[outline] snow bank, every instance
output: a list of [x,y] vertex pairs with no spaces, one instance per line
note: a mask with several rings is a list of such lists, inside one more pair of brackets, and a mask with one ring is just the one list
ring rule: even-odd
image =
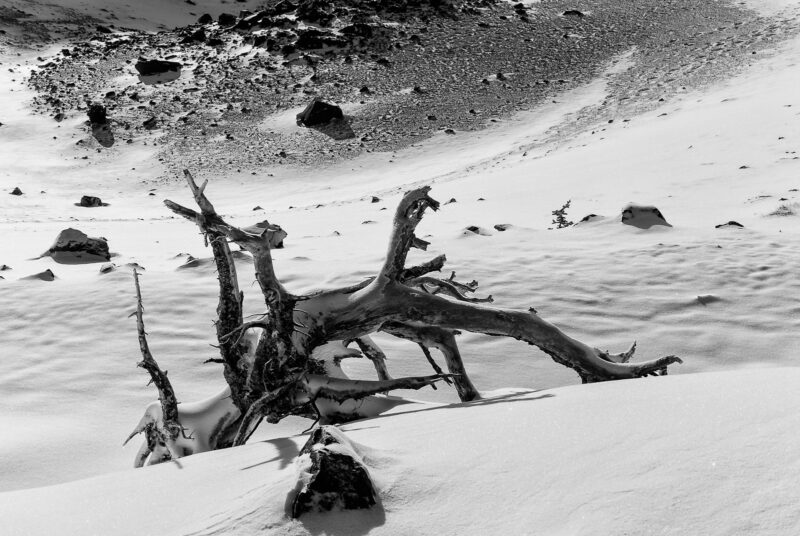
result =
[[284,504],[294,485],[294,460],[306,437],[294,436],[186,458],[177,463],[115,473],[59,486],[0,494],[0,515],[7,533],[32,535],[247,534],[303,535],[312,534],[433,535],[539,534],[558,535],[629,534],[728,534],[791,535],[799,532],[800,465],[794,436],[800,424],[799,368],[756,371],[675,376],[537,391],[505,391],[478,402],[441,407],[407,406],[399,414],[343,425],[348,438],[358,443],[380,494],[381,505],[370,511],[307,516],[292,522],[284,514]]

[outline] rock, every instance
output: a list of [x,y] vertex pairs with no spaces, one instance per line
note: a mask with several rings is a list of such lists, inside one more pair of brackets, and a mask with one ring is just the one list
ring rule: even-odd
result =
[[182,64],[178,62],[155,59],[147,59],[140,57],[134,66],[139,74],[139,80],[148,85],[168,82],[179,78],[181,73]]
[[741,224],[735,221],[732,220],[728,222],[723,224],[719,224],[714,227],[718,229],[721,228],[741,228],[745,227]]
[[53,272],[49,269],[45,270],[45,271],[35,274],[21,278],[23,280],[38,280],[50,282],[54,281],[56,278]]
[[205,31],[205,29],[201,27],[196,30],[185,35],[181,42],[182,44],[200,43],[205,42],[207,38]]
[[206,13],[199,17],[198,22],[200,24],[209,24],[213,22],[213,18],[210,14]]
[[106,108],[102,104],[96,103],[92,103],[89,107],[87,113],[92,126],[99,125],[103,125],[107,124],[107,112]]
[[90,208],[98,207],[107,206],[107,204],[102,202],[102,201],[99,197],[83,195],[81,198],[80,202],[76,204],[78,206]]
[[371,203],[376,203],[380,202],[380,198],[376,196],[372,196],[371,199]]
[[704,306],[707,306],[708,304],[723,301],[720,297],[710,294],[705,295],[698,295],[696,298],[698,302]]
[[142,125],[146,130],[152,130],[157,127],[158,123],[157,117],[153,116],[143,122]]
[[663,226],[672,227],[665,219],[659,209],[653,206],[646,206],[630,204],[623,208],[621,219],[621,223],[644,229],[648,229],[653,226],[659,225]]
[[221,13],[218,18],[218,22],[220,26],[232,26],[236,24],[237,20],[236,16],[232,14],[228,13]]
[[511,226],[511,224],[496,224],[493,226],[495,230],[502,232],[508,230]]
[[491,233],[487,230],[481,227],[477,226],[469,226],[464,229],[464,235],[468,235],[473,234],[483,236],[491,236]]
[[579,18],[583,18],[585,15],[584,13],[578,10],[567,10],[562,13],[562,16],[569,17]]
[[325,124],[337,119],[343,119],[344,115],[340,107],[324,102],[316,97],[301,113],[296,116],[297,124],[301,126],[311,127],[316,125]]
[[297,30],[298,38],[294,45],[299,50],[320,50],[328,47],[335,48],[339,48],[343,47],[347,44],[345,40],[331,33],[312,28]]
[[297,18],[303,21],[317,24],[321,26],[329,26],[331,22],[335,19],[333,3],[329,0],[301,0],[297,6],[296,13]]
[[116,266],[112,263],[106,263],[101,266],[99,272],[102,274],[106,274],[116,270]]
[[289,515],[295,519],[308,512],[324,512],[334,510],[368,509],[376,505],[376,494],[368,471],[356,449],[341,431],[332,426],[321,426],[313,431],[298,457],[299,473],[294,496],[288,504]]
[[12,269],[11,267],[5,264],[1,265],[0,266],[0,271],[7,271]]
[[23,193],[19,187],[15,187],[10,193],[10,195],[20,196],[24,194]]
[[156,59],[150,59],[150,60],[140,57],[136,63],[135,67],[138,73],[143,76],[150,76],[158,74],[162,74],[173,71],[180,71],[182,67],[182,63]]
[[582,226],[595,223],[595,222],[604,221],[608,219],[606,216],[594,214],[593,213],[585,216],[574,225],[578,226]]
[[41,256],[50,256],[57,262],[63,264],[79,264],[110,261],[110,255],[107,241],[103,238],[93,238],[78,230],[69,227],[61,232],[52,246]]

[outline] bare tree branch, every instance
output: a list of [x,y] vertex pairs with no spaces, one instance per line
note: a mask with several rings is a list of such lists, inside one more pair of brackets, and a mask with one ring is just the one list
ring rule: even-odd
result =
[[363,354],[372,362],[376,370],[379,380],[388,380],[392,379],[385,364],[386,356],[377,344],[367,335],[354,339],[354,340]]
[[[382,325],[381,330],[394,336],[415,342],[423,348],[435,348],[441,352],[445,359],[449,372],[454,375],[453,381],[457,392],[461,401],[470,401],[480,398],[480,394],[470,379],[464,366],[455,338],[455,332],[433,326],[429,326],[396,322],[387,322]],[[430,353],[426,353],[426,358],[431,361]]]
[[147,371],[158,391],[162,410],[164,428],[170,439],[174,440],[182,430],[178,416],[178,404],[173,387],[167,376],[166,372],[161,370],[158,364],[152,355],[146,337],[143,318],[143,307],[138,273],[134,268],[133,272],[137,298],[137,308],[135,314],[137,322],[138,336],[142,360],[136,364]]
[[[431,188],[426,186],[407,193],[401,201],[396,211],[393,223],[393,229],[387,253],[380,275],[391,280],[397,280],[405,266],[408,251],[415,243],[416,238],[414,234],[414,230],[422,218],[426,209],[438,210],[439,203],[427,195]],[[421,242],[417,241],[417,246]]]

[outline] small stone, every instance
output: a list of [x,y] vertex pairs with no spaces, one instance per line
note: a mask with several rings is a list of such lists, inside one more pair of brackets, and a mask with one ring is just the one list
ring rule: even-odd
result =
[[376,203],[380,202],[380,198],[376,196],[372,196],[371,199],[371,203]]
[[19,187],[15,187],[10,193],[10,195],[20,196],[24,194],[23,193],[20,189]]
[[29,276],[21,278],[24,280],[39,280],[49,282],[55,281],[56,277],[50,268],[46,270]]

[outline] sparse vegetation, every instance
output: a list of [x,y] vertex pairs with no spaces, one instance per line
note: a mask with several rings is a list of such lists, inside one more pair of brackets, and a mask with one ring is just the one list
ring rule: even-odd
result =
[[571,226],[575,223],[567,219],[567,215],[566,213],[570,206],[572,200],[568,200],[560,209],[555,210],[551,213],[554,217],[551,223],[556,226],[556,229],[561,229]]

